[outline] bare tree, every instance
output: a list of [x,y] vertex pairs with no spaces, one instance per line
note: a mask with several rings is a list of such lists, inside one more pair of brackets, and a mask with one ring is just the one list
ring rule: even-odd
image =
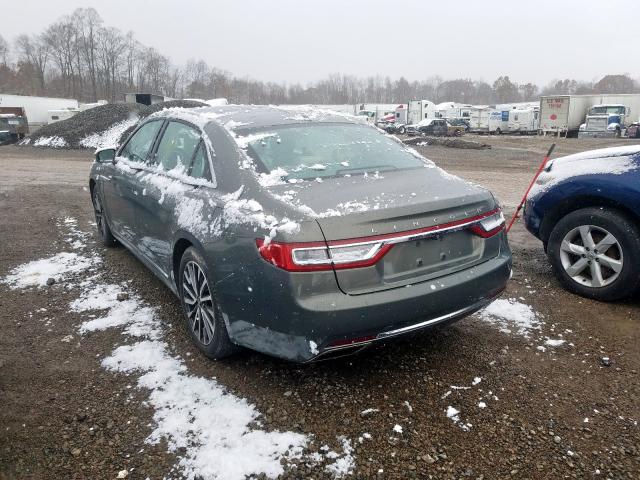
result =
[[49,59],[49,48],[47,44],[41,36],[32,37],[22,34],[16,40],[16,47],[20,61],[27,63],[31,65],[37,77],[39,93],[45,93],[45,76]]
[[125,56],[127,49],[127,39],[118,29],[111,27],[99,29],[96,36],[96,44],[97,70],[100,80],[96,82],[95,88],[92,83],[92,86],[95,90],[94,98],[97,98],[97,88],[99,83],[101,83],[101,93],[112,102],[116,101],[117,87],[121,80],[120,75],[123,66],[126,62]]
[[96,101],[98,96],[97,87],[97,53],[98,37],[101,26],[103,22],[97,11],[93,8],[79,8],[74,11],[73,17],[79,33],[79,38],[82,46],[80,50],[84,58],[91,87],[92,97],[93,101]]
[[4,66],[6,66],[9,52],[9,46],[6,40],[0,34],[0,64]]

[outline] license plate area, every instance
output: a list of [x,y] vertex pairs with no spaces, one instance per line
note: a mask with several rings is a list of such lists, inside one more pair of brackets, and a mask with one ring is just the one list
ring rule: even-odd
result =
[[477,261],[482,255],[482,239],[465,230],[437,235],[423,239],[396,244],[382,260],[383,276],[385,283],[399,282],[411,278],[426,276],[458,266]]

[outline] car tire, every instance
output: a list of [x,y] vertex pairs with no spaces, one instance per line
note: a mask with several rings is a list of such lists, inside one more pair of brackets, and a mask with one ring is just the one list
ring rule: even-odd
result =
[[104,204],[98,191],[97,186],[94,186],[92,194],[92,200],[96,224],[102,243],[108,247],[112,247],[116,245],[117,241],[113,235],[109,226],[104,210]]
[[403,135],[407,132],[406,131],[405,127],[401,127],[398,129],[398,133]]
[[548,240],[547,253],[555,275],[567,290],[582,296],[602,301],[614,301],[631,296],[640,289],[640,229],[637,223],[616,209],[595,207],[582,209],[572,212],[560,219],[553,229]]
[[215,292],[211,286],[215,284],[211,279],[207,264],[202,256],[193,246],[184,251],[180,264],[178,287],[178,291],[183,311],[186,328],[197,347],[208,357],[212,359],[220,359],[228,356],[236,352],[238,348],[230,339]]

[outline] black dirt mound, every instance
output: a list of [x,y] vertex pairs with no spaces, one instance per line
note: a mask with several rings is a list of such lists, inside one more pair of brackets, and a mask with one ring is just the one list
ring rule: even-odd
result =
[[[123,103],[102,105],[79,113],[68,119],[44,126],[25,139],[20,144],[25,145],[74,149],[81,148],[96,148],[100,143],[100,136],[116,125],[128,122],[124,131],[115,129],[109,143],[116,144],[123,140],[135,127],[135,121],[165,108],[179,107],[188,108],[207,106],[203,103],[194,101],[173,100],[148,106],[136,104],[127,104]],[[93,141],[86,141],[89,137]]]
[[[138,114],[141,120],[142,119],[165,108],[174,108],[178,107],[183,108],[194,108],[208,106],[207,104],[201,102],[190,100],[170,100],[172,101],[163,102],[147,106],[141,106]],[[124,141],[135,128],[135,124],[124,131],[121,137],[121,141]]]
[[131,104],[106,104],[89,109],[79,113],[68,119],[59,121],[42,127],[23,141],[21,145],[34,145],[39,141],[44,142],[44,146],[49,146],[45,139],[52,138],[58,138],[63,142],[54,142],[59,145],[66,144],[63,148],[83,148],[79,141],[93,134],[100,134],[108,129],[113,125],[138,115],[139,106]]
[[411,137],[403,139],[403,143],[410,145],[414,145],[423,143],[430,145],[438,145],[452,148],[471,149],[491,149],[491,145],[475,141],[463,140],[458,138],[446,137],[430,137],[419,136],[415,137]]

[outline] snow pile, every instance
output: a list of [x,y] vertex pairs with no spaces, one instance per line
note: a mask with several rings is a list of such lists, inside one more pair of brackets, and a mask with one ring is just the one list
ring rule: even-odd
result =
[[139,120],[139,116],[135,115],[120,122],[116,123],[106,130],[100,133],[93,133],[81,139],[79,143],[81,147],[99,149],[118,146],[121,138],[125,132],[136,124]]
[[101,260],[97,257],[88,257],[80,255],[76,253],[62,252],[50,257],[32,261],[12,269],[9,273],[2,281],[14,289],[19,289],[31,287],[43,287],[47,284],[47,280],[52,278],[57,282],[68,278],[73,275],[87,270],[97,264]]
[[542,323],[538,316],[531,306],[521,303],[515,299],[498,299],[477,314],[482,320],[498,327],[503,333],[515,333],[524,337],[528,338],[532,331],[541,329]]
[[33,146],[39,147],[60,148],[64,148],[68,146],[67,142],[62,138],[58,136],[50,136],[48,137],[39,137],[34,141]]

